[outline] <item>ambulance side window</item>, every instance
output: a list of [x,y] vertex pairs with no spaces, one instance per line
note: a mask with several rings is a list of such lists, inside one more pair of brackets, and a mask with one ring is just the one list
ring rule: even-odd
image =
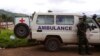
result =
[[57,15],[56,18],[56,24],[59,25],[73,25],[74,23],[74,16],[70,15]]
[[40,25],[50,25],[54,24],[54,16],[52,15],[38,15],[36,23]]

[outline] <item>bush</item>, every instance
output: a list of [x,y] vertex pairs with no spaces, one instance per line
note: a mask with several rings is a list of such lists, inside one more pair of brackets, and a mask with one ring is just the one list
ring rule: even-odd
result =
[[6,29],[0,29],[1,30],[0,37],[1,38],[5,38],[3,37],[9,38],[12,34],[13,36],[13,31]]
[[20,39],[16,38],[14,39],[10,39],[10,36],[13,35],[13,31],[7,29],[5,30],[2,29],[0,35],[0,47],[5,48],[11,48],[24,46],[30,46],[30,44],[29,44],[27,39]]

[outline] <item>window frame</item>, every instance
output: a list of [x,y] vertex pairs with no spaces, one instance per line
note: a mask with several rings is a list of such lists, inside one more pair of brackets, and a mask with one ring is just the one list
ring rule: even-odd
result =
[[[56,25],[74,25],[75,20],[74,22],[74,20],[75,16],[73,15],[56,15]],[[73,24],[57,24],[57,16],[72,16],[73,18]]]
[[[37,15],[36,24],[39,25],[54,25],[55,19],[54,21],[55,16],[53,15]],[[38,16],[53,16],[53,23],[51,24],[41,24],[37,23],[38,19]]]

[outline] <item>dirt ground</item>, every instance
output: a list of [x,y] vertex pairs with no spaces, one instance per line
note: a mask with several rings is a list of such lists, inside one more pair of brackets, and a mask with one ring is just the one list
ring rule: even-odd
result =
[[45,48],[41,45],[37,45],[39,46],[25,47],[16,48],[4,49],[0,49],[0,56],[100,56],[100,51],[98,51],[93,48],[91,48],[91,53],[93,54],[89,55],[79,55],[78,52],[77,47],[75,46],[62,47],[61,50],[54,52],[50,52],[45,50]]

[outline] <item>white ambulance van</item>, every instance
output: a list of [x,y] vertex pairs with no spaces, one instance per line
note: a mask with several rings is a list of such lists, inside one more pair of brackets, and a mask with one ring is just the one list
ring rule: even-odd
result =
[[[46,49],[50,51],[54,51],[60,49],[61,46],[64,45],[73,44],[77,45],[78,44],[77,35],[77,29],[76,25],[78,24],[79,20],[79,18],[82,18],[82,15],[70,13],[35,13],[33,19],[31,23],[32,23],[31,26],[32,26],[30,31],[29,28],[26,24],[22,23],[18,23],[15,27],[14,30],[15,36],[19,37],[20,38],[27,38],[28,34],[29,36],[31,31],[31,36],[32,36],[31,38],[36,40],[38,41],[45,46]],[[96,16],[94,15],[95,16],[88,18],[87,16],[87,22],[90,26],[88,30],[87,31],[87,38],[89,42],[89,44],[95,46],[99,46],[100,42],[100,26],[96,20]],[[93,25],[90,24],[92,23]]]

